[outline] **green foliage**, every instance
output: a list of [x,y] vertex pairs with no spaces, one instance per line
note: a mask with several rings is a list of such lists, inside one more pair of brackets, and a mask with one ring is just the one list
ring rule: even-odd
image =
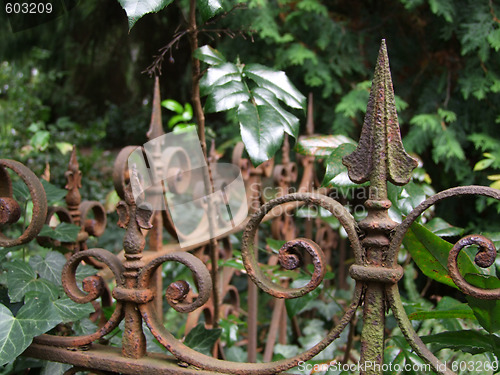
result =
[[277,71],[258,64],[251,64],[245,65],[240,62],[234,63],[227,62],[220,52],[214,50],[207,45],[196,50],[195,57],[211,65],[200,82],[201,95],[208,96],[205,105],[205,111],[209,113],[236,109],[242,139],[253,164],[257,165],[273,157],[280,147],[285,133],[297,139],[298,133],[299,121],[297,117],[282,108],[279,101],[283,102],[292,108],[303,109],[305,105],[305,97],[296,89],[283,72]]
[[170,4],[174,0],[118,0],[120,4],[126,12],[128,18],[129,30],[133,27],[138,20],[146,14],[154,12],[158,12]]

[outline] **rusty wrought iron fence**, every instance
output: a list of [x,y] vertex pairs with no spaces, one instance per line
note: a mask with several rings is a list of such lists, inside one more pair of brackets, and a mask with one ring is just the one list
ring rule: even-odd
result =
[[[178,237],[167,212],[154,212],[137,207],[131,189],[126,161],[134,148],[127,147],[118,155],[113,176],[116,189],[122,200],[118,206],[119,225],[126,228],[122,254],[116,255],[105,249],[86,247],[88,236],[101,236],[106,225],[106,212],[98,202],[81,201],[79,190],[83,181],[74,150],[67,171],[67,208],[47,208],[44,190],[37,177],[21,163],[6,159],[0,160],[0,220],[3,225],[13,224],[20,216],[19,204],[14,199],[8,170],[18,175],[29,189],[34,206],[31,223],[20,237],[11,239],[1,234],[0,245],[6,247],[23,244],[37,237],[44,223],[48,223],[53,215],[82,227],[76,243],[63,244],[72,252],[61,274],[64,290],[75,303],[93,303],[99,313],[103,306],[113,310],[107,319],[100,318],[98,331],[84,336],[44,335],[37,337],[22,355],[74,365],[66,374],[84,370],[96,373],[150,374],[273,374],[285,372],[314,357],[340,336],[353,320],[358,309],[362,310],[361,355],[361,374],[382,374],[383,370],[386,312],[390,309],[410,347],[435,372],[442,374],[454,373],[437,359],[419,338],[405,312],[398,290],[398,282],[404,274],[397,258],[404,236],[411,224],[428,208],[446,198],[465,195],[482,195],[500,200],[500,191],[480,186],[457,187],[435,194],[420,204],[399,224],[389,217],[388,181],[397,185],[407,185],[417,162],[403,150],[386,48],[383,41],[379,54],[360,140],[355,151],[343,159],[351,180],[356,183],[369,182],[369,195],[364,204],[368,215],[358,223],[343,204],[326,195],[315,180],[314,157],[301,157],[303,175],[296,193],[289,193],[291,185],[298,180],[297,165],[290,161],[288,141],[284,142],[281,164],[265,163],[255,169],[243,155],[243,148],[238,144],[233,153],[233,161],[241,170],[246,183],[259,189],[248,189],[247,201],[254,212],[235,232],[242,231],[241,255],[245,270],[252,283],[248,283],[247,341],[248,359],[246,363],[225,361],[216,344],[211,356],[193,350],[167,330],[163,323],[162,305],[163,299],[161,267],[166,261],[184,264],[193,274],[196,294],[184,280],[173,281],[166,289],[165,300],[176,311],[189,314],[186,330],[192,328],[204,313],[206,325],[216,326],[219,316],[239,311],[239,291],[229,283],[236,272],[233,268],[219,270],[206,254],[206,242],[181,250],[173,244],[164,246],[163,229]],[[289,214],[300,206],[322,207],[336,217],[345,231],[355,261],[349,268],[349,277],[355,281],[354,293],[341,318],[332,323],[333,328],[313,347],[291,358],[272,361],[272,348],[281,335],[286,335],[287,323],[284,299],[301,297],[314,290],[323,282],[332,248],[340,240],[329,226],[313,219],[306,220],[305,238],[296,238],[296,228]],[[262,266],[258,256],[258,227],[264,221],[271,221],[272,236],[286,240],[278,253],[267,261],[291,271],[302,266],[305,258],[311,269],[309,281],[301,287],[293,288],[285,281],[276,281]],[[458,270],[457,259],[462,248],[473,244],[479,247],[475,262],[484,268],[495,262],[496,250],[491,241],[480,235],[471,235],[458,240],[448,256],[449,275],[463,293],[484,299],[499,299],[499,290],[484,290],[468,284]],[[263,355],[264,361],[257,363],[258,288],[276,298]],[[152,139],[162,135],[159,91],[156,85],[151,126],[148,136]],[[280,194],[267,202],[262,201],[262,177],[273,177]],[[102,345],[102,339],[122,323],[123,327],[121,348]],[[149,330],[169,354],[147,353],[144,330]],[[82,290],[76,279],[76,270],[82,262],[95,266],[100,272],[83,280]],[[221,259],[232,252],[227,234],[218,239]],[[338,266],[339,284],[344,281],[345,246]],[[114,279],[114,287],[111,291],[104,279]],[[178,185],[193,183],[180,179]],[[218,157],[211,153],[212,162]],[[314,131],[309,124],[308,134]]]

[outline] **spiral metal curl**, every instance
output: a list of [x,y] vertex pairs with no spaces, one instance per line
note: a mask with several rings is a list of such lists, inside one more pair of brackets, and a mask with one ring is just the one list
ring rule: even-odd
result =
[[[481,267],[488,267],[494,263],[496,256],[496,250],[491,240],[479,235],[471,235],[462,238],[455,244],[449,254],[448,265],[450,275],[460,290],[475,297],[485,299],[500,299],[500,289],[485,290],[471,285],[464,280],[458,269],[457,261],[460,251],[468,245],[478,245],[480,249],[475,258],[475,263]],[[403,238],[410,227],[423,212],[433,205],[447,198],[472,195],[481,195],[500,200],[500,191],[492,188],[481,186],[466,186],[447,189],[428,198],[410,212],[406,218],[396,229],[393,234],[386,259],[393,259],[395,267],[397,262],[397,254],[401,246]],[[455,373],[442,364],[426,346],[417,334],[409,320],[401,301],[398,289],[396,284],[386,284],[386,295],[394,315],[403,334],[411,346],[419,356],[431,364],[433,371],[441,374],[450,375]]]
[[2,217],[2,224],[7,224],[12,223],[18,220],[20,215],[20,209],[18,204],[12,197],[12,185],[11,180],[5,168],[11,169],[14,172],[21,178],[28,188],[33,202],[32,218],[30,223],[24,232],[18,237],[14,239],[10,239],[0,232],[0,246],[9,247],[24,244],[32,240],[41,230],[44,224],[47,213],[47,205],[46,194],[40,181],[32,171],[22,164],[16,161],[7,159],[0,159],[0,217]]
[[[65,265],[62,272],[62,283],[65,291],[69,298],[78,303],[85,303],[90,302],[98,298],[104,291],[104,282],[100,276],[94,276],[86,277],[83,281],[83,291],[79,290],[76,280],[76,271],[81,261],[87,258],[92,257],[105,264],[110,268],[114,275],[119,286],[123,284],[122,274],[124,269],[117,257],[105,249],[95,248],[75,253],[68,261]],[[34,342],[45,345],[68,347],[79,347],[90,344],[106,335],[115,329],[123,318],[124,314],[123,303],[118,300],[116,307],[108,321],[95,332],[87,335],[79,336],[55,336],[44,334],[35,338]]]
[[282,211],[276,213],[273,209],[277,206],[291,202],[302,202],[308,205],[314,205],[322,207],[331,212],[340,222],[346,231],[355,255],[356,263],[362,264],[362,248],[357,233],[357,226],[351,214],[338,202],[324,195],[312,193],[295,193],[274,199],[263,205],[251,218],[244,232],[242,240],[242,255],[245,268],[252,281],[267,293],[277,298],[295,298],[300,297],[315,289],[321,282],[326,271],[326,263],[324,253],[316,243],[307,239],[296,239],[285,244],[280,251],[280,263],[285,267],[297,268],[298,264],[298,250],[306,250],[313,258],[314,271],[310,281],[305,286],[298,288],[286,288],[272,281],[261,269],[259,265],[254,243],[255,235],[259,224],[268,213],[282,215]]
[[169,285],[166,294],[166,299],[169,305],[177,311],[183,313],[192,312],[206,303],[210,296],[212,288],[211,275],[203,262],[192,254],[185,252],[174,252],[154,259],[142,269],[138,277],[138,289],[147,289],[151,287],[153,274],[164,262],[171,261],[182,263],[192,271],[196,285],[198,289],[198,296],[193,302],[189,303],[184,301],[189,291],[189,285],[184,281],[176,281]]
[[475,263],[482,268],[486,268],[490,266],[495,262],[496,254],[497,254],[496,249],[492,241],[483,236],[477,235],[470,235],[460,239],[453,247],[450,252],[448,260],[448,268],[451,277],[459,289],[466,294],[470,295],[477,298],[491,300],[496,299],[500,299],[500,288],[494,289],[483,289],[472,285],[465,280],[458,269],[458,257],[461,250],[468,246],[473,245],[479,246],[479,250],[475,258]]

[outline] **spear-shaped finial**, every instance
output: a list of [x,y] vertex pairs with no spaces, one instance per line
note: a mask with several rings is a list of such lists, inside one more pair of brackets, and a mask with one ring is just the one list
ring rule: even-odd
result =
[[408,155],[404,149],[402,142],[396,109],[395,100],[385,40],[382,40],[369,98],[367,109],[359,143],[355,151],[343,158],[343,163],[348,169],[349,176],[352,181],[359,183],[370,181],[372,186],[386,190],[383,186],[389,181],[397,185],[403,185],[409,182],[413,170],[417,165],[417,161]]
[[152,106],[152,113],[150,127],[147,133],[148,140],[151,140],[165,134],[163,128],[162,124],[161,109],[161,103],[159,81],[159,77],[157,76],[155,77],[154,94]]

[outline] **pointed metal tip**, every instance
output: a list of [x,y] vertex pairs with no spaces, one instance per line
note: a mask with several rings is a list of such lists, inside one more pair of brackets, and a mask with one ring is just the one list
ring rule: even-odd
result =
[[79,168],[79,166],[77,158],[77,154],[76,145],[73,145],[72,154],[71,152],[70,160],[68,165],[68,169],[71,170],[78,170]]
[[156,75],[155,79],[153,100],[152,107],[152,112],[150,126],[148,131],[146,135],[150,141],[151,140],[165,134],[163,128],[162,124],[161,111],[161,101],[160,92],[159,77]]

